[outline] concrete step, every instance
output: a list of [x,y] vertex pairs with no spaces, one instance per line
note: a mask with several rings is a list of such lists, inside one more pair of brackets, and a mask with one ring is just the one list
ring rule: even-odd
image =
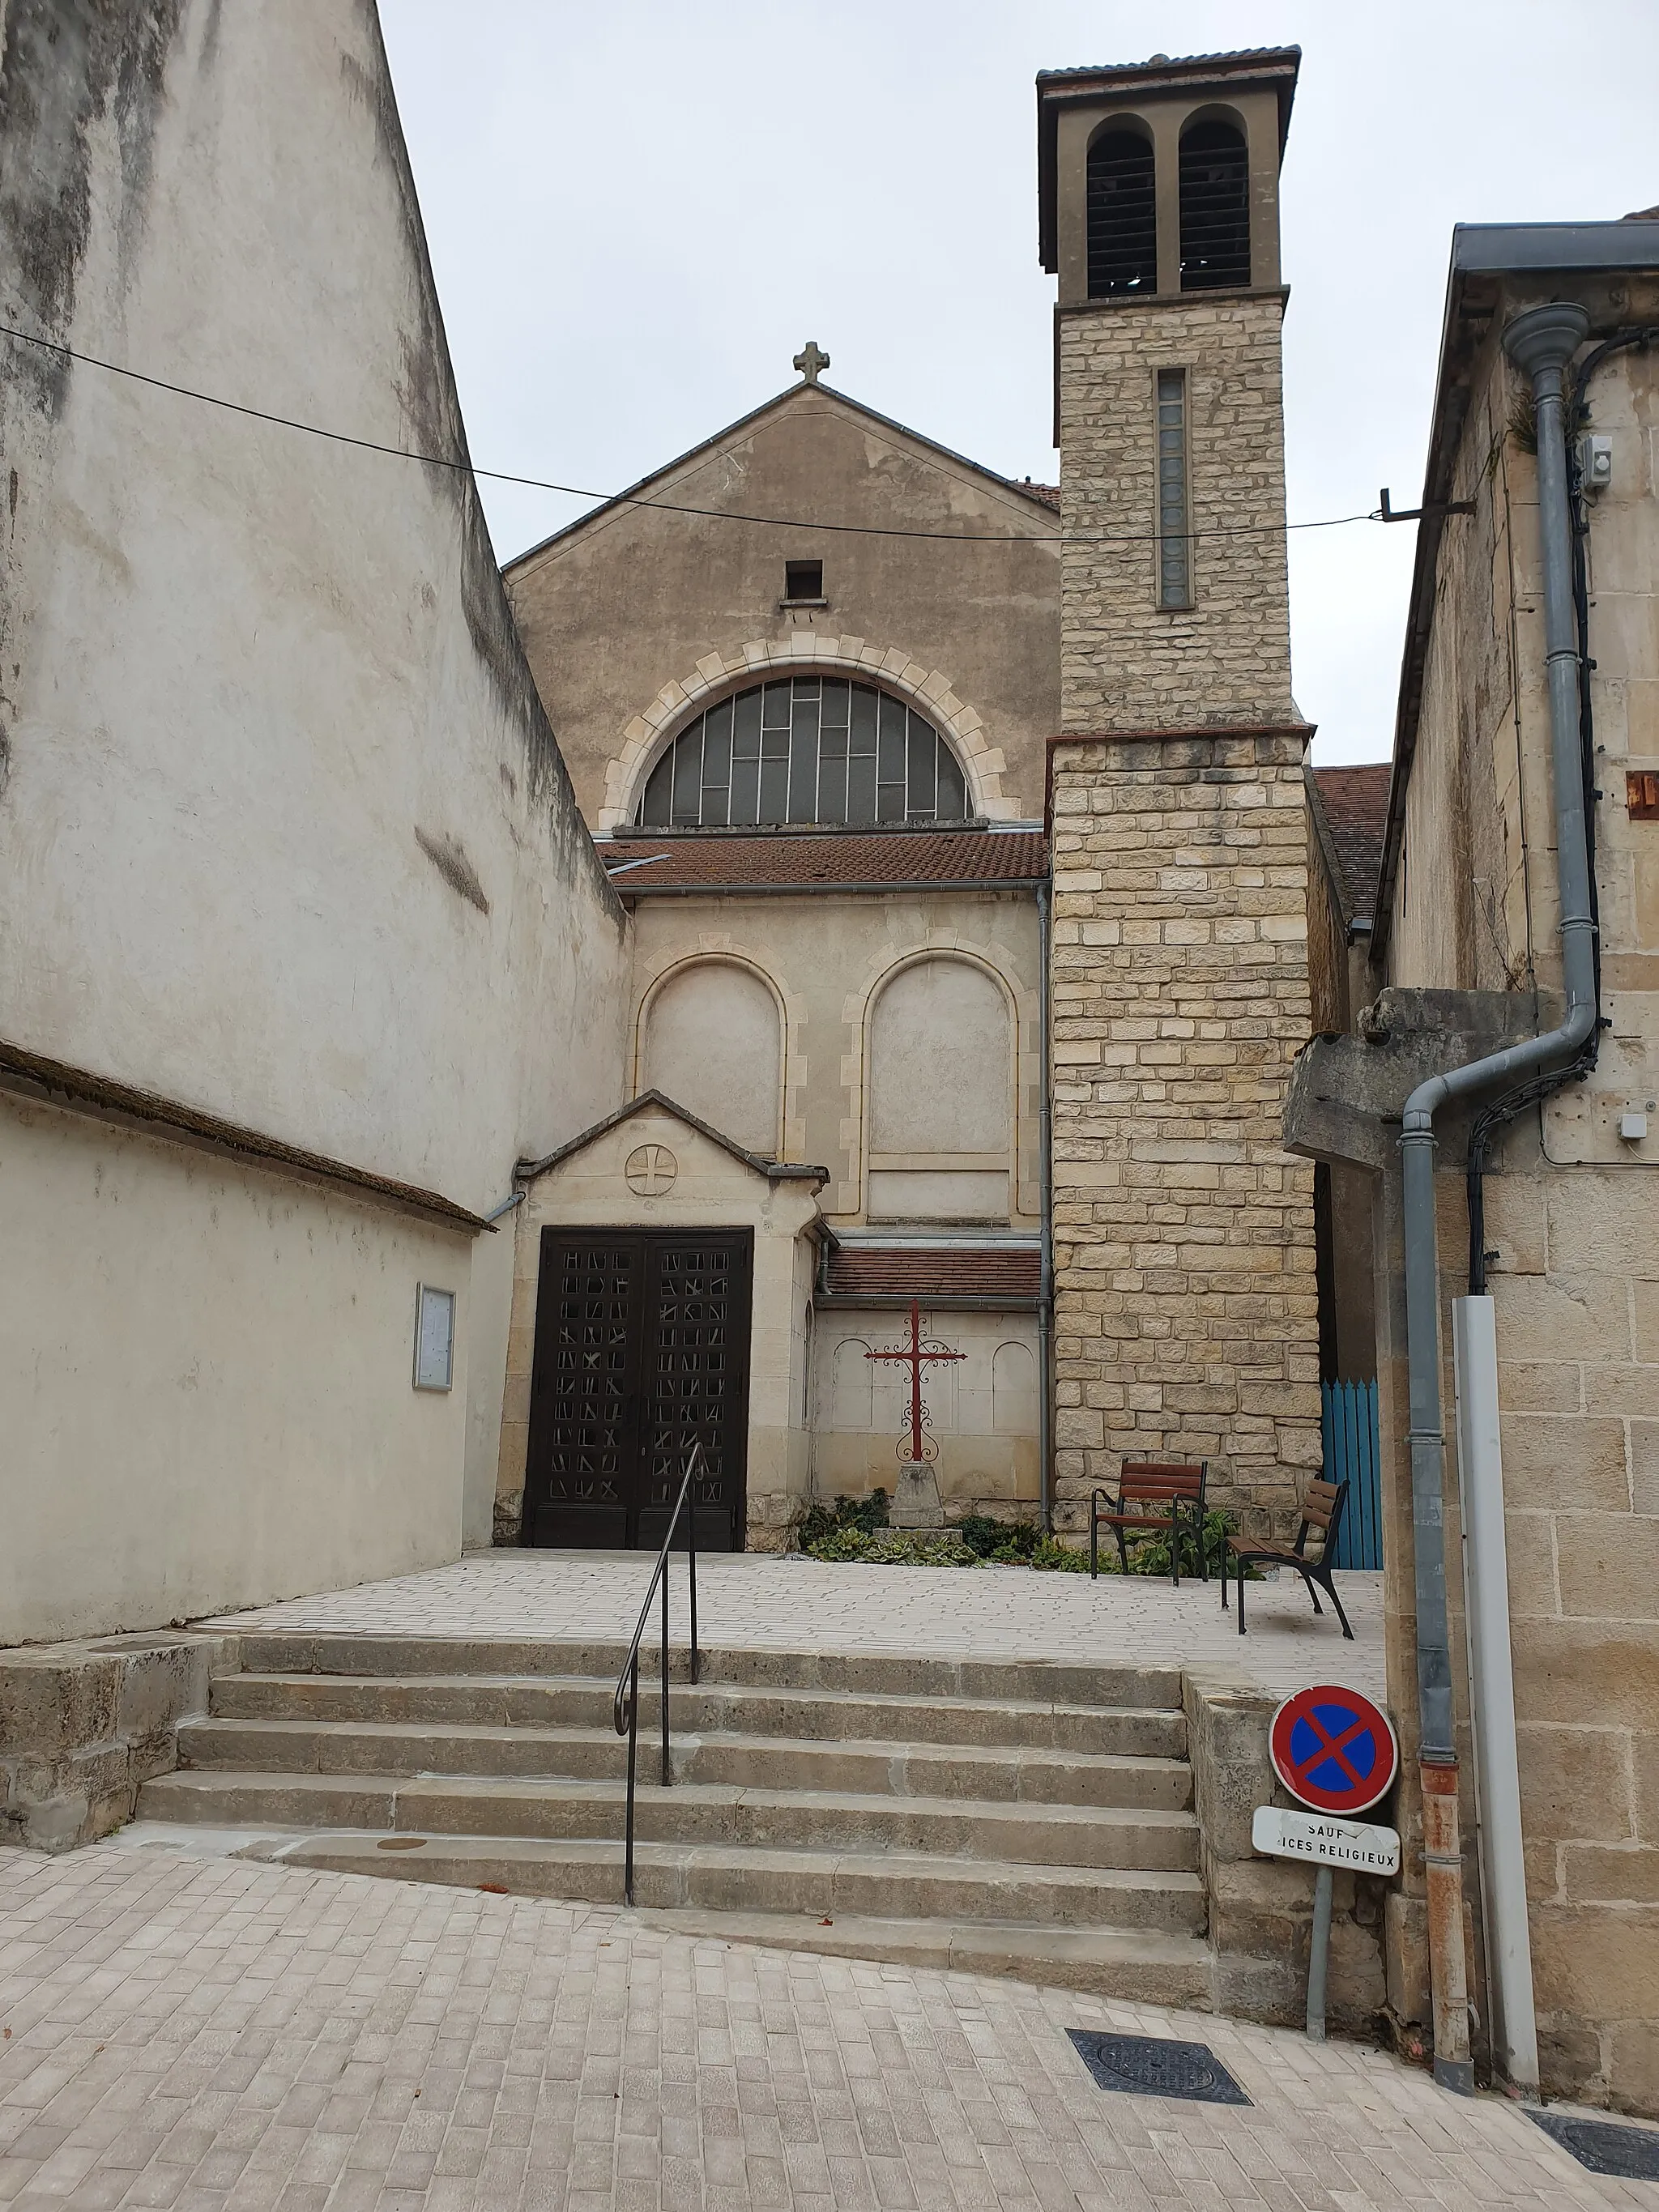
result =
[[[672,1743],[676,1782],[778,1790],[836,1791],[863,1795],[1184,1811],[1191,1802],[1191,1771],[1180,1760],[1026,1749],[870,1741],[853,1743],[720,1733],[679,1734]],[[626,1746],[612,1729],[471,1725],[459,1729],[419,1721],[214,1718],[181,1726],[178,1747],[181,1767],[276,1772],[594,1779],[613,1779],[625,1773]],[[659,1775],[659,1739],[648,1729],[639,1744],[642,1775]]]
[[[815,1948],[836,1929],[851,1955],[882,1958],[882,1930],[891,1930],[894,1947],[933,1945],[933,1961],[1049,1980],[1066,1960],[1066,1935],[1130,1935],[1146,1947],[1172,1937],[1188,1939],[1169,1951],[1093,1947],[1097,1972],[1115,1956],[1124,1967],[1178,1966],[1188,1994],[1159,2002],[1206,2002],[1208,1953],[1196,1937],[1205,1923],[1202,1885],[1193,1873],[1090,1869],[907,1854],[750,1849],[646,1842],[636,1845],[635,1893],[641,1910],[696,1916],[683,1924],[698,1933],[729,1932],[735,1941],[776,1941],[793,1922],[799,1948]],[[457,1836],[433,1829],[411,1850],[407,1832],[318,1835],[279,1845],[280,1863],[482,1887],[608,1905],[622,1901],[623,1855],[615,1841]],[[1090,1946],[1070,1946],[1073,1972],[1091,1965]],[[981,1955],[970,1959],[964,1947],[978,1942]],[[1105,1986],[1080,1978],[1060,1986]]]
[[[671,1719],[673,1733],[775,1737],[841,1744],[910,1742],[1050,1750],[1083,1754],[1181,1759],[1186,1752],[1184,1713],[1158,1706],[1100,1707],[1033,1699],[880,1693],[816,1687],[781,1688],[708,1682],[671,1688]],[[211,1711],[222,1718],[429,1724],[433,1726],[611,1729],[615,1676],[545,1677],[246,1672],[218,1677],[211,1686]],[[641,1681],[641,1740],[658,1726],[659,1697],[654,1682]]]
[[[751,1854],[778,1849],[836,1852],[948,1853],[955,1860],[988,1859],[1092,1873],[1188,1871],[1198,1865],[1198,1825],[1190,1812],[1135,1807],[987,1803],[939,1798],[878,1796],[843,1791],[754,1789],[692,1784],[665,1789],[641,1780],[637,1796],[636,1836],[671,1845],[717,1844]],[[541,1838],[620,1838],[624,1823],[624,1780],[422,1777],[191,1769],[158,1777],[143,1786],[137,1809],[139,1818],[296,1828],[340,1826]]]
[[[777,1651],[715,1649],[702,1653],[701,1682],[784,1690],[819,1689],[915,1698],[945,1698],[1179,1711],[1182,1698],[1179,1668],[1027,1660],[995,1661],[872,1652]],[[248,1673],[392,1678],[410,1676],[593,1677],[614,1683],[627,1653],[623,1642],[571,1643],[501,1638],[296,1634],[256,1632],[240,1637],[241,1665]],[[677,1585],[670,1677],[684,1680],[688,1668],[682,1585]]]

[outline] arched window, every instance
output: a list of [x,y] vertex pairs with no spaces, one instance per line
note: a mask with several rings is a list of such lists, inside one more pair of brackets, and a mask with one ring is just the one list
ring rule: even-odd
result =
[[1091,143],[1087,155],[1086,196],[1088,295],[1091,299],[1125,294],[1152,295],[1157,287],[1157,260],[1154,155],[1151,141],[1137,131],[1118,129],[1104,131]]
[[1180,148],[1181,284],[1183,291],[1249,286],[1251,278],[1248,155],[1244,136],[1236,125],[1217,119],[1195,124],[1182,137]]
[[1013,1132],[1012,1111],[1012,1025],[1006,994],[991,975],[970,961],[940,953],[913,963],[897,972],[876,1000],[869,1023],[868,1219],[1007,1220]]
[[848,824],[959,823],[967,817],[967,789],[963,769],[933,726],[902,701],[872,687],[837,678],[799,676],[750,688],[706,710],[678,736],[651,772],[638,812],[640,826],[716,828],[792,823]]

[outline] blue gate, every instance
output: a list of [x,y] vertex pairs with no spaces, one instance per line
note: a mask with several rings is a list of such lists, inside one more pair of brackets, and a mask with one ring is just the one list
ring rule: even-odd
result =
[[1348,1484],[1348,1496],[1333,1564],[1340,1568],[1380,1570],[1383,1561],[1377,1385],[1375,1381],[1322,1383],[1324,1480]]

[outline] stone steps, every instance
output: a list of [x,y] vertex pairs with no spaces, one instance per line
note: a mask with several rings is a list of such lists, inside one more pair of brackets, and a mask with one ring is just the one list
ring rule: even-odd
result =
[[[674,1783],[660,1784],[658,1687],[641,1680],[635,1835],[637,1906],[684,1933],[1030,1978],[1103,1994],[1179,2004],[1209,2003],[1212,1976],[1179,1670],[1168,1668],[725,1650],[706,1653],[696,1686],[675,1652],[669,1684]],[[145,1784],[139,1817],[292,1863],[615,1905],[622,1900],[626,1749],[611,1723],[623,1644],[254,1633],[240,1639],[241,1671],[215,1678],[208,1717],[179,1729],[179,1768]]]
[[[707,1680],[670,1691],[673,1733],[758,1735],[848,1744],[857,1741],[941,1743],[1181,1760],[1186,1751],[1185,1719],[1178,1704],[1098,1706],[1032,1699],[884,1693],[821,1687],[781,1690]],[[211,1711],[224,1718],[436,1723],[461,1727],[596,1729],[610,1734],[616,1674],[529,1680],[522,1677],[299,1674],[277,1671],[222,1676],[213,1685]],[[659,1706],[654,1682],[641,1681],[641,1738],[659,1726]]]
[[[817,1920],[849,1916],[919,1924],[988,1923],[1033,1931],[1127,1929],[1170,1936],[1196,1935],[1205,1919],[1202,1886],[1194,1874],[1061,1867],[921,1853],[753,1849],[732,1844],[689,1844],[642,1842],[635,1845],[635,1890],[639,1908],[779,1917],[796,1924],[798,1948],[807,1948]],[[313,1836],[281,1848],[281,1863],[476,1886],[602,1905],[619,1902],[620,1852],[615,1841],[461,1836],[427,1831],[419,1849],[386,1848],[389,1838],[372,1833]]]
[[[1189,1870],[1197,1865],[1198,1829],[1191,1814],[1136,1807],[1000,1804],[820,1790],[737,1789],[696,1783],[665,1788],[641,1781],[636,1799],[636,1836],[675,1845],[726,1841],[744,1847],[866,1851],[935,1851],[1064,1868]],[[549,1779],[472,1774],[421,1776],[191,1768],[157,1778],[145,1785],[138,1808],[141,1819],[205,1820],[217,1826],[331,1826],[551,1838],[613,1838],[623,1834],[625,1787],[623,1780]]]
[[[672,1746],[675,1783],[755,1790],[821,1791],[960,1800],[1186,1811],[1191,1800],[1191,1772],[1180,1759],[1009,1747],[755,1736],[737,1733],[692,1734],[677,1727]],[[611,1728],[540,1728],[401,1720],[211,1719],[185,1724],[179,1732],[179,1764],[185,1768],[392,1776],[465,1776],[611,1780],[624,1770],[625,1746]],[[659,1740],[653,1727],[641,1745],[641,1776],[660,1778]]]

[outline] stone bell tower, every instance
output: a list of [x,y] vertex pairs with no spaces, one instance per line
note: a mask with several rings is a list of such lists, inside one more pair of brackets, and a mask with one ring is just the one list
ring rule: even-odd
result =
[[1208,1461],[1213,1496],[1253,1529],[1293,1522],[1299,1479],[1321,1465],[1312,1169],[1283,1152],[1279,1114],[1293,1057],[1309,1034],[1303,724],[1291,695],[1283,472],[1278,179],[1300,54],[1292,48],[1045,74],[1038,78],[1042,260],[1057,277],[1056,406],[1062,509],[1061,730],[1053,746],[1052,1007],[1057,1520],[1074,1528],[1086,1516],[1089,1490],[1127,1457]]

